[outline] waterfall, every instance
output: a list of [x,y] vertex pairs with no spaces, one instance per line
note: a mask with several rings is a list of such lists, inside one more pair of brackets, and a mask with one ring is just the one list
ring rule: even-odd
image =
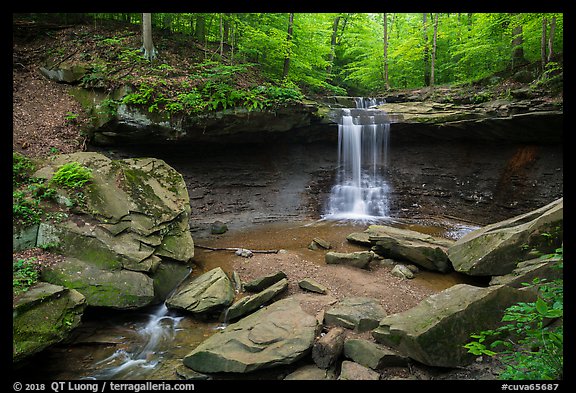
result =
[[357,97],[355,100],[356,108],[348,108],[342,109],[338,127],[338,164],[336,176],[336,183],[333,187],[329,198],[326,219],[337,219],[368,220],[388,216],[388,201],[389,187],[384,177],[385,171],[387,167],[390,124],[388,117],[385,112],[376,108],[382,101]]

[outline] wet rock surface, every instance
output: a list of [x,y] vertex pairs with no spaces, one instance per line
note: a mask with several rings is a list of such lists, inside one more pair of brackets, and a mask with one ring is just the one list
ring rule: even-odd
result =
[[[490,143],[442,140],[440,136],[435,140],[406,142],[395,140],[394,124],[392,125],[388,168],[385,176],[390,185],[389,200],[390,217],[457,219],[481,225],[485,225],[527,212],[559,198],[563,195],[563,149],[561,144]],[[311,144],[291,143],[266,143],[238,145],[205,145],[163,146],[159,149],[141,146],[101,150],[110,157],[151,156],[162,158],[183,175],[190,196],[191,214],[190,225],[195,238],[209,233],[211,224],[217,221],[223,222],[231,229],[259,223],[321,218],[325,214],[331,189],[335,182],[337,159],[337,130],[333,140]]]

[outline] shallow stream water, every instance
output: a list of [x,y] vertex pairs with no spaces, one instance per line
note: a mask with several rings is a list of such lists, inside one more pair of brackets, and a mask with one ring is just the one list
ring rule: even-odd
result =
[[[55,346],[45,351],[15,372],[25,378],[33,374],[35,379],[69,380],[88,379],[123,380],[148,379],[167,380],[178,379],[175,369],[182,364],[182,358],[200,343],[223,327],[221,321],[205,320],[171,310],[162,304],[136,311],[116,311],[93,309],[86,312],[72,342]],[[221,235],[210,235],[195,239],[196,246],[221,247],[239,247],[256,250],[282,249],[297,253],[320,265],[324,264],[324,253],[313,252],[307,248],[313,238],[318,237],[330,242],[334,251],[343,252],[362,250],[367,248],[347,242],[346,236],[353,232],[365,231],[370,222],[306,221],[258,224],[242,229],[232,229]],[[377,223],[396,226],[446,238],[456,239],[476,228],[458,223],[436,223],[381,220]],[[234,264],[240,257],[233,252],[212,251],[196,247],[192,277],[219,266],[228,273],[232,273]],[[411,282],[416,286],[421,285],[439,291],[466,280],[458,273],[444,274],[422,271]]]

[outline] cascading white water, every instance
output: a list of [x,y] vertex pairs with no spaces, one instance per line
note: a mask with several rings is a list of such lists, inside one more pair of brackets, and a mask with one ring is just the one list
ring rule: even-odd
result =
[[384,177],[384,173],[387,166],[390,125],[389,119],[384,111],[374,108],[383,103],[374,99],[364,99],[359,97],[355,99],[356,108],[350,108],[342,109],[341,118],[339,122],[338,163],[336,182],[332,189],[328,204],[326,219],[347,220],[369,220],[388,216],[388,201],[389,187]]
[[161,353],[158,350],[163,341],[172,339],[179,323],[183,317],[170,316],[169,311],[165,304],[161,304],[155,309],[153,313],[148,315],[148,322],[136,331],[138,335],[144,342],[142,346],[139,342],[136,348],[132,352],[121,348],[108,357],[98,362],[97,365],[102,365],[104,368],[90,379],[121,379],[140,378],[147,370],[151,370],[155,368],[160,360]]

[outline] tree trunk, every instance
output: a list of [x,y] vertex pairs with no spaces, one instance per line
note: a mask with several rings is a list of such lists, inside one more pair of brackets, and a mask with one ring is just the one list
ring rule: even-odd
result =
[[224,43],[230,44],[230,38],[229,40],[230,32],[230,13],[226,13],[225,15],[226,17],[224,18],[223,35],[223,39]]
[[424,71],[424,86],[430,86],[429,63],[429,49],[428,45],[427,26],[427,18],[426,13],[423,13],[423,31],[424,47],[423,51]]
[[431,87],[433,87],[435,83],[435,65],[436,51],[437,41],[438,19],[438,14],[437,12],[434,16],[434,22],[433,43],[432,52],[431,63],[430,84]]
[[551,61],[553,57],[554,53],[553,46],[555,31],[556,20],[556,16],[552,16],[552,17],[550,25],[550,30],[548,38],[548,54],[547,63]]
[[219,27],[220,39],[219,48],[220,58],[222,62],[223,54],[224,39],[223,22],[223,18],[222,13],[220,13],[219,18]]
[[145,58],[150,61],[156,58],[157,52],[154,46],[152,38],[152,32],[151,13],[142,13],[143,37],[143,49]]
[[516,23],[512,30],[512,68],[513,70],[518,67],[526,63],[526,60],[524,56],[523,45],[523,28],[520,22],[516,22]]
[[290,61],[290,44],[292,39],[293,29],[293,23],[294,13],[290,13],[289,16],[289,20],[287,38],[287,50],[284,61],[283,72],[282,79],[286,79],[288,75],[289,71]]
[[547,60],[546,51],[546,45],[547,41],[546,37],[547,27],[547,20],[546,16],[542,16],[542,24],[541,43],[541,47],[540,45],[541,53],[541,62],[542,72],[544,72]]
[[325,79],[330,80],[335,53],[336,42],[339,23],[341,16],[337,16],[334,20],[331,38],[331,49],[329,57],[328,64],[326,71],[327,77]]
[[204,43],[205,39],[205,19],[203,14],[197,14],[196,17],[195,38],[196,36],[197,41],[201,43]]
[[163,19],[162,24],[164,29],[171,31],[171,27],[173,18],[173,14],[171,13],[165,13],[163,17]]
[[385,85],[386,90],[390,89],[388,70],[388,32],[387,13],[383,13],[383,55],[384,59],[383,70],[383,74]]

